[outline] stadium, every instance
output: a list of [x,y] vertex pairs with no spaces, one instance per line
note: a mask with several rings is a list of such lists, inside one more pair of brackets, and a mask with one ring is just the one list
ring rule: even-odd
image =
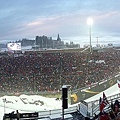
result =
[[120,120],[120,1],[118,0],[52,0],[0,0],[0,74],[0,120]]
[[[120,65],[119,67],[120,59],[120,53],[119,49],[113,48],[107,48],[97,49],[93,49],[93,53],[89,52],[89,48],[87,49],[80,48],[78,49],[72,49],[50,50],[28,50],[24,51],[24,52],[20,50],[12,52],[8,51],[2,52],[0,54],[0,72],[1,78],[0,85],[1,97],[5,95],[12,96],[19,96],[23,94],[28,95],[41,95],[45,97],[56,98],[56,100],[62,99],[62,86],[66,85],[68,89],[68,103],[74,106],[70,111],[70,107],[65,113],[73,113],[79,115],[81,120],[83,117],[87,117],[87,112],[85,116],[81,115],[81,113],[76,113],[79,103],[83,103],[83,107],[86,103],[83,101],[93,96],[98,94],[116,84],[119,79]],[[41,101],[41,104],[44,104],[44,101]],[[56,112],[60,114],[60,111]],[[98,105],[98,100],[97,103]],[[77,108],[76,106],[77,103]]]

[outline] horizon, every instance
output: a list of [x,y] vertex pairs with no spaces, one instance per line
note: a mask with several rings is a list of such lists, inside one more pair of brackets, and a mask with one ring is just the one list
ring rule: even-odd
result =
[[[112,40],[111,41],[109,37],[103,38],[105,39],[101,38],[96,37],[96,38],[93,39],[93,37],[91,43],[93,47],[96,47],[97,43],[98,44],[102,46],[105,45],[103,46],[108,46],[108,44],[113,44],[113,46],[120,46],[120,40],[118,38],[113,41]],[[79,40],[78,41],[79,37],[74,38],[73,40],[71,39],[72,40],[62,39],[61,37],[60,35],[61,41],[64,41],[64,44],[67,43],[73,42],[75,44],[79,44],[81,48],[85,46],[83,45],[89,45],[89,40],[86,40],[89,38],[85,37],[84,36],[83,40]],[[3,42],[4,41],[0,41],[0,44],[6,44],[10,42],[14,42],[19,40],[6,40]],[[53,38],[52,36],[52,40],[57,40],[57,35],[55,39],[55,37]],[[31,40],[35,40],[35,37],[31,39],[25,38],[26,39]],[[18,39],[22,41],[22,39],[25,39],[23,38],[21,39]],[[48,35],[47,37],[49,37]]]

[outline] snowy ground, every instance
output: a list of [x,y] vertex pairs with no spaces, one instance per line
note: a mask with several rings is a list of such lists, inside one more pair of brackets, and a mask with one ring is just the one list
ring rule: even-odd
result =
[[[37,112],[46,110],[61,109],[62,107],[62,101],[58,100],[55,100],[55,98],[46,98],[41,96],[33,95],[30,96],[26,95],[20,95],[19,97],[17,96],[6,96],[0,97],[0,120],[4,119],[3,118],[4,113],[11,113],[13,111],[19,110],[19,112]],[[106,95],[106,97],[116,94],[118,94],[120,89],[119,87],[118,89],[118,84],[116,83],[115,85],[105,91],[104,91]],[[101,96],[102,98],[102,92],[84,101],[88,102],[96,100],[100,98]],[[6,102],[3,101],[6,99]],[[69,104],[68,106],[70,106]]]

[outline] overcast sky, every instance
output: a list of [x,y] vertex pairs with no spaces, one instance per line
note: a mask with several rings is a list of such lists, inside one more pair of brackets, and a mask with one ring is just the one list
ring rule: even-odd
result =
[[91,17],[93,18],[92,33],[92,38],[95,42],[97,36],[99,39],[99,41],[120,41],[120,0],[0,0],[0,41],[2,42],[6,42],[6,40],[10,41],[11,40],[18,40],[23,38],[34,39],[36,35],[40,36],[45,35],[49,37],[57,38],[57,34],[59,33],[62,40],[71,40],[75,42],[81,43],[82,41],[86,42],[89,41],[89,28],[87,24],[87,18]]

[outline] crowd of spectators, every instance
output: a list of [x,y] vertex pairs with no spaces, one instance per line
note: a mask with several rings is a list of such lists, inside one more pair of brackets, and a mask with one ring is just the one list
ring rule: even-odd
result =
[[72,90],[81,88],[82,87],[88,86],[101,80],[106,79],[115,74],[119,72],[120,60],[120,51],[106,52],[91,52],[93,53],[74,51],[75,52],[67,51],[68,52],[62,51],[52,51],[48,52],[32,51],[25,51],[27,52],[16,54],[18,53],[13,53],[12,55],[0,56],[0,91],[5,92],[30,92],[51,91],[59,91],[62,85],[71,85]]
[[106,107],[105,108],[103,111],[100,112],[96,111],[99,113],[96,114],[95,112],[94,115],[90,117],[86,117],[82,115],[82,114],[78,112],[72,113],[70,114],[73,116],[73,120],[120,120],[120,104],[119,100],[116,99],[113,103],[112,100],[110,104],[109,102],[109,105]]
[[[110,106],[105,109],[107,110],[104,109],[103,111],[99,112],[100,113],[96,115],[95,113],[92,119],[92,120],[99,120],[97,119],[102,120],[120,120],[120,104],[119,100],[115,100],[114,104],[112,101],[110,105],[108,105]],[[90,120],[91,120],[91,119],[87,119]]]

